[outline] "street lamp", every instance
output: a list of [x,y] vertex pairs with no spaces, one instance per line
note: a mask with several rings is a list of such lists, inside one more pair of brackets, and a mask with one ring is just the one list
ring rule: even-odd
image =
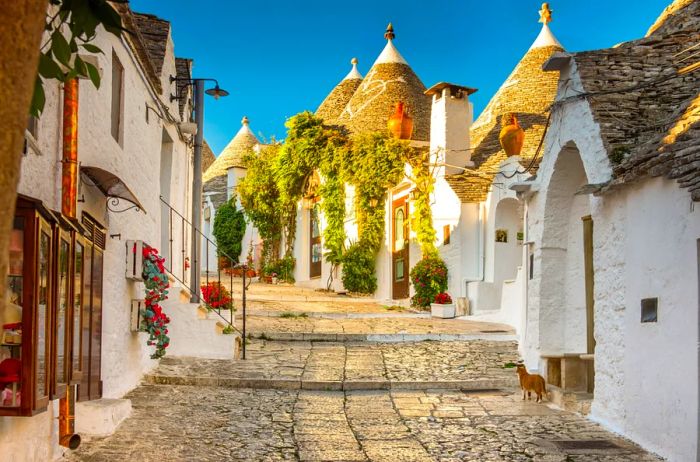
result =
[[[193,167],[193,191],[191,220],[193,228],[191,243],[193,262],[191,269],[190,279],[191,303],[200,303],[200,278],[201,266],[198,256],[201,250],[201,232],[199,228],[201,224],[202,200],[202,156],[204,104],[204,92],[216,99],[227,96],[229,93],[225,90],[221,89],[216,79],[198,78],[193,79],[170,76],[170,82],[183,81],[194,87],[194,118],[198,129],[195,135]],[[215,82],[215,87],[205,90],[203,84],[207,81]],[[171,101],[183,98],[180,95],[171,96]]]

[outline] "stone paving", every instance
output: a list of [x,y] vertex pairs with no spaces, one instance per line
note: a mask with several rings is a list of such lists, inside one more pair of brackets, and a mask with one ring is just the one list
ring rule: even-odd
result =
[[[375,316],[389,310],[369,300],[347,300],[295,288],[254,284],[251,293],[261,304],[278,304],[262,316],[250,318],[253,332],[279,335],[295,341],[249,340],[246,362],[165,357],[142,385],[126,396],[132,400],[133,413],[111,437],[86,439],[78,450],[66,456],[69,461],[123,461],[150,462],[191,461],[238,461],[454,462],[547,461],[643,462],[660,460],[581,416],[554,408],[551,404],[522,401],[514,369],[503,366],[518,360],[517,343],[502,338],[504,326],[455,320],[416,319],[413,315],[387,318]],[[478,333],[481,338],[462,341],[408,341],[406,331],[425,336],[451,335],[453,340],[466,332]],[[351,335],[366,338],[376,332],[393,335],[394,343],[352,341]],[[309,318],[274,318],[284,311],[298,312],[308,309]],[[313,335],[342,341],[309,341],[303,339]],[[340,319],[320,318],[316,314],[341,315]],[[276,293],[279,301],[269,301]]]
[[247,361],[206,360],[191,358],[163,358],[159,366],[148,378],[149,382],[165,384],[190,384],[261,388],[352,389],[427,388],[444,387],[479,389],[509,386],[516,386],[515,370],[503,367],[519,359],[515,342],[474,341],[461,342],[363,343],[306,342],[285,342],[253,340],[247,345]]
[[513,330],[508,326],[500,324],[452,319],[400,317],[382,318],[361,318],[347,319],[287,318],[260,316],[247,316],[247,331],[254,336],[266,335],[273,338],[281,333],[302,334],[316,334],[375,335],[408,334],[422,335],[427,334],[444,334],[451,335],[470,334],[474,335],[487,334],[514,334]]
[[[607,432],[597,425],[577,415],[552,409],[543,404],[520,400],[519,393],[493,391],[476,393],[444,390],[418,391],[335,391],[225,389],[214,387],[144,385],[128,395],[133,404],[134,414],[110,437],[85,441],[67,460],[92,462],[117,460],[140,461],[327,461],[417,462],[498,461],[576,461],[643,462],[660,460],[628,442]],[[556,449],[555,440],[577,441],[608,440],[618,447],[605,450]]]

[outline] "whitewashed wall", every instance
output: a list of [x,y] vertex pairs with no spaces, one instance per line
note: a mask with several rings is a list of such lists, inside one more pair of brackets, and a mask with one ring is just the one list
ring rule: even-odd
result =
[[[534,241],[534,272],[528,288],[527,331],[521,349],[529,366],[535,368],[542,366],[538,355],[559,343],[563,350],[580,349],[574,334],[585,335],[585,323],[571,319],[583,294],[571,283],[580,277],[577,261],[562,256],[581,244],[571,235],[558,235],[553,225],[563,220],[571,225],[580,214],[590,210],[594,223],[595,371],[595,394],[590,417],[672,461],[696,460],[698,453],[698,263],[697,241],[700,236],[700,216],[688,193],[674,182],[661,178],[644,180],[598,197],[584,196],[568,203],[572,209],[562,209],[555,190],[566,177],[553,178],[559,155],[570,156],[574,145],[581,157],[586,183],[602,183],[610,177],[610,165],[595,122],[586,102],[576,101],[555,112],[545,143],[546,153],[538,173],[539,192],[528,203],[528,239]],[[658,296],[660,317],[656,323],[641,323],[640,300]],[[572,73],[562,73],[562,80],[570,79],[575,89],[580,83],[574,68]],[[574,336],[574,343],[556,340]],[[558,283],[552,275],[563,271]],[[555,306],[561,300],[570,307]],[[563,320],[556,315],[566,309]],[[557,248],[556,242],[564,243],[565,248]]]
[[[171,201],[178,208],[187,209],[190,199],[190,179],[192,175],[189,151],[178,135],[173,124],[165,124],[151,112],[146,122],[146,103],[155,108],[157,95],[151,90],[130,49],[124,42],[100,30],[94,42],[106,53],[97,57],[102,73],[102,85],[98,90],[88,81],[80,80],[78,146],[79,163],[83,166],[95,166],[114,173],[126,183],[142,203],[145,213],[131,210],[121,214],[106,211],[105,199],[99,191],[81,180],[79,187],[79,197],[84,196],[86,202],[78,204],[78,214],[87,210],[107,227],[107,242],[104,260],[102,355],[103,394],[105,398],[119,398],[138,384],[143,374],[155,366],[156,362],[149,359],[152,348],[146,346],[146,334],[133,334],[129,329],[131,299],[144,297],[142,285],[125,280],[125,240],[143,240],[154,246],[161,246],[160,179],[161,151],[164,130],[173,141],[172,152]],[[48,207],[60,210],[60,194],[62,107],[62,90],[56,82],[46,82],[47,103],[39,123],[38,139],[28,156],[23,157],[19,193],[42,200]],[[54,401],[48,411],[29,418],[0,417],[0,453],[15,461],[51,460],[61,456],[63,449],[57,443],[58,428]],[[124,67],[123,138],[121,144],[114,140],[110,132],[111,72],[113,48]],[[163,100],[170,104],[171,114],[177,114],[177,103],[169,103],[168,95],[175,90],[166,77],[175,73],[172,43],[169,39],[163,71]],[[120,238],[109,238],[110,234],[121,234]]]

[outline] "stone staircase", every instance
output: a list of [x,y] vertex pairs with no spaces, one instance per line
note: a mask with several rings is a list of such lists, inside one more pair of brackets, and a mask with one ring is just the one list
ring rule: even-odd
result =
[[168,334],[171,339],[167,354],[171,357],[189,357],[211,359],[234,359],[237,333],[223,333],[227,325],[224,312],[222,314],[223,318],[208,310],[199,303],[190,303],[190,291],[175,282],[171,284],[170,292],[173,296],[169,299],[162,302],[163,309],[170,318],[169,330]]

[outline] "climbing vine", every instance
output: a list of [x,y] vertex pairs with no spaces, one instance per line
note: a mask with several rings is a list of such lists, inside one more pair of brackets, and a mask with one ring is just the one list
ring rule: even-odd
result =
[[[404,167],[414,153],[407,142],[395,139],[384,133],[369,133],[349,137],[338,128],[324,125],[323,120],[307,111],[290,118],[286,123],[287,135],[284,144],[277,146],[275,151],[251,160],[246,178],[242,182],[238,190],[245,213],[259,230],[265,244],[264,249],[265,262],[268,267],[276,267],[280,261],[280,244],[284,242],[285,267],[292,265],[298,203],[305,196],[318,196],[325,221],[323,240],[326,251],[324,257],[333,267],[331,278],[338,265],[343,265],[342,279],[346,289],[353,292],[370,293],[376,291],[375,261],[384,236],[384,206],[387,190],[399,183],[405,174]],[[355,186],[354,206],[358,228],[358,241],[346,248],[345,220],[346,216],[345,184]],[[318,185],[314,184],[315,177],[320,180]]]
[[427,149],[417,153],[412,157],[410,162],[412,169],[411,179],[415,185],[412,204],[413,208],[412,219],[412,226],[416,233],[417,240],[421,248],[423,258],[433,257],[438,259],[438,251],[436,246],[437,234],[433,225],[432,210],[430,202],[434,189],[435,183],[434,168],[430,166],[430,154]]
[[262,252],[263,264],[279,259],[279,253],[282,231],[282,223],[279,208],[279,190],[276,183],[273,168],[280,148],[280,144],[273,144],[263,147],[258,154],[251,153],[245,157],[245,164],[247,168],[247,173],[236,188],[245,214],[255,227],[263,241],[263,247]]

